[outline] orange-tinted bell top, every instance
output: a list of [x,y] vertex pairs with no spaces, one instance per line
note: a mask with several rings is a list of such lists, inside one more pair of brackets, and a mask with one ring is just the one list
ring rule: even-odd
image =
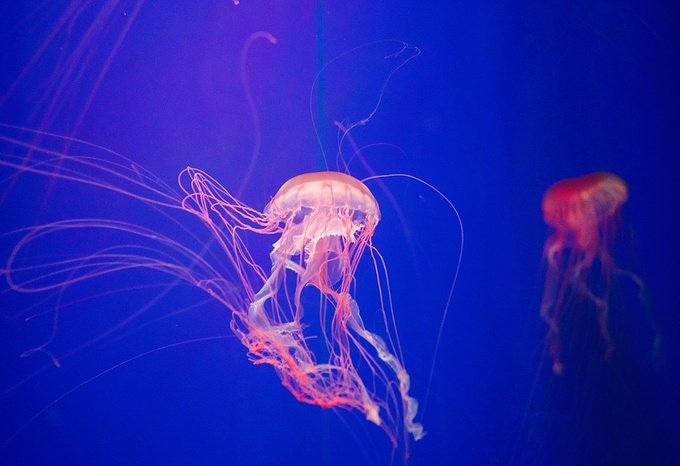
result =
[[616,175],[605,172],[596,172],[580,177],[563,179],[552,185],[544,194],[542,208],[545,222],[558,229],[565,229],[576,230],[596,224],[613,215],[628,198],[628,188],[626,182]]

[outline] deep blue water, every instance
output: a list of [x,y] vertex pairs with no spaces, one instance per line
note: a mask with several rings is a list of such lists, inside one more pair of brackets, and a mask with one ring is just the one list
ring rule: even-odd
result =
[[[261,139],[254,171],[239,198],[259,210],[289,177],[323,168],[322,146],[331,169],[337,168],[337,127],[333,122],[355,122],[372,113],[387,77],[401,58],[385,58],[398,51],[402,40],[422,52],[390,76],[377,111],[367,124],[351,131],[369,167],[354,158],[349,169],[358,179],[373,173],[409,173],[434,185],[454,203],[464,221],[465,243],[461,269],[440,343],[431,387],[420,420],[429,434],[411,445],[410,464],[677,464],[680,460],[678,265],[680,117],[680,10],[674,2],[480,2],[468,7],[392,2],[240,2],[145,2],[131,22],[138,4],[119,0],[108,13],[90,5],[73,21],[58,22],[76,2],[46,6],[34,1],[1,7],[0,122],[72,136],[121,153],[172,186],[185,166],[200,167],[236,193],[254,153],[259,123]],[[54,308],[56,297],[10,292],[2,281],[0,334],[0,461],[4,464],[386,464],[403,462],[403,447],[394,452],[384,432],[354,412],[323,410],[294,400],[270,367],[252,365],[229,327],[230,314],[198,289],[180,285],[149,305],[159,290],[130,290],[142,280],[172,282],[161,275],[134,272],[108,276],[69,288],[62,299],[76,304],[62,310],[57,336],[50,348],[63,365],[56,369],[45,354],[18,356],[49,338],[53,315],[47,312],[26,323],[22,318]],[[542,245],[549,234],[539,207],[544,190],[555,181],[595,171],[612,171],[628,182],[631,195],[623,210],[623,236],[629,240],[618,252],[621,263],[641,276],[650,291],[653,321],[663,330],[665,365],[652,364],[652,320],[637,300],[635,287],[623,278],[616,283],[611,323],[618,350],[607,363],[591,309],[584,305],[572,308],[564,343],[566,375],[553,376],[543,340],[547,328],[538,313],[543,289]],[[368,182],[384,212],[373,241],[387,261],[405,364],[411,374],[412,395],[424,402],[435,341],[461,244],[457,221],[445,202],[424,185],[404,180],[387,180],[384,189]],[[105,190],[24,174],[10,187],[12,170],[2,167],[2,232],[64,218],[115,218],[151,226],[180,241],[189,235],[138,202]],[[380,323],[369,262],[357,274],[357,298],[368,328]],[[254,40],[246,56],[247,77],[259,121],[254,123],[238,65],[249,35],[269,31],[278,41]],[[116,239],[70,236],[35,252],[37,257],[80,244]],[[269,239],[253,238],[249,246],[262,265],[268,268]],[[0,244],[3,262],[20,236],[2,235]],[[116,325],[146,305],[150,309],[120,328]],[[35,55],[54,27],[59,29],[41,55]],[[83,385],[78,385],[128,359],[141,356]],[[3,144],[3,157],[20,153]],[[320,141],[310,116],[310,99]],[[342,153],[352,155],[349,140]]]

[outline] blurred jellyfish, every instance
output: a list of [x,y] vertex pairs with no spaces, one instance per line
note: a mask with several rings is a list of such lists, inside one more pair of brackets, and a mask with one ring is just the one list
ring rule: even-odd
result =
[[605,345],[605,359],[609,358],[614,348],[608,325],[609,303],[613,275],[624,274],[631,278],[643,292],[644,284],[636,275],[617,266],[615,255],[615,245],[622,207],[628,197],[628,188],[626,182],[612,173],[598,172],[579,177],[561,180],[552,185],[544,194],[542,205],[544,221],[555,230],[545,243],[544,256],[547,262],[545,289],[541,305],[541,315],[549,327],[546,339],[553,361],[553,371],[559,375],[564,371],[561,357],[560,324],[564,313],[575,297],[586,299],[595,305],[600,333]]

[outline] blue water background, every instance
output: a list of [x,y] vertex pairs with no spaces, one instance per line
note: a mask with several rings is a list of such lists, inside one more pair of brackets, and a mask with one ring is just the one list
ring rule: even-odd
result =
[[[238,66],[242,49],[252,32],[267,31],[279,40],[275,46],[260,38],[247,54],[247,72],[263,137],[253,175],[240,198],[260,210],[283,182],[295,175],[324,168],[309,108],[321,112],[320,136],[331,166],[336,169],[334,120],[363,118],[372,111],[386,76],[385,51],[399,45],[373,42],[385,39],[402,40],[422,51],[391,77],[374,118],[351,133],[359,146],[385,142],[362,153],[375,173],[409,173],[439,188],[458,208],[466,231],[461,270],[444,328],[422,423],[429,435],[411,445],[410,464],[678,464],[680,457],[678,384],[679,224],[680,86],[679,7],[673,2],[470,2],[467,6],[412,2],[243,2],[238,7],[229,2],[146,2],[132,24],[79,125],[80,114],[134,3],[119,2],[109,29],[98,30],[92,8],[84,13],[69,37],[61,33],[0,109],[0,121],[77,137],[123,154],[172,185],[185,166],[201,168],[236,192],[251,158],[256,134]],[[207,298],[200,291],[183,287],[111,337],[65,357],[57,370],[43,354],[19,359],[21,353],[45,340],[52,325],[49,314],[28,323],[6,318],[0,326],[3,389],[0,401],[3,464],[233,464],[326,465],[391,464],[392,447],[384,433],[357,413],[328,410],[296,402],[270,367],[252,366],[238,340],[230,336],[228,312],[216,303],[173,314]],[[542,247],[548,233],[539,207],[544,190],[557,180],[600,170],[614,172],[629,183],[630,197],[623,211],[624,228],[636,254],[621,257],[648,284],[658,324],[664,333],[665,366],[653,367],[651,322],[625,280],[614,314],[624,334],[623,350],[608,363],[601,362],[603,348],[593,319],[577,320],[574,344],[565,346],[565,359],[573,364],[564,377],[552,376],[543,341],[546,328],[538,313],[543,285]],[[388,263],[404,357],[416,399],[424,400],[439,325],[460,248],[459,224],[446,203],[428,188],[413,182],[394,180],[385,183],[400,210],[378,185],[370,185],[384,212],[374,240]],[[48,192],[44,177],[26,177],[2,207],[3,231],[61,217],[122,215],[131,222],[146,222],[147,211],[112,193],[60,184]],[[66,7],[21,2],[2,7],[0,91],[10,88]],[[150,296],[134,292],[97,299],[63,316],[54,352],[67,354],[147,302]],[[58,110],[39,100],[61,53],[68,56],[92,24],[97,34],[88,44],[93,56],[81,79],[63,91]],[[380,324],[370,268],[359,272],[357,299],[368,327]],[[91,377],[127,359],[168,344],[222,334],[225,338],[180,345],[135,359],[51,403]],[[36,303],[39,297],[5,292],[1,296],[4,316]],[[125,274],[74,289],[84,297],[127,283]],[[256,258],[266,265],[269,241],[252,240]],[[370,173],[355,159],[349,169],[360,179]],[[312,85],[323,64],[339,59]],[[394,453],[394,464],[403,462],[403,446]]]

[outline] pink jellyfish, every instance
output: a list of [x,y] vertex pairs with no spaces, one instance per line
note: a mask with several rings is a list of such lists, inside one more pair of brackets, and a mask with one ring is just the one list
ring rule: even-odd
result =
[[[47,139],[72,144],[84,155],[69,155],[12,137],[0,135],[0,142],[33,150],[36,158],[24,167],[21,157],[8,155],[0,161],[0,165],[81,183],[121,194],[161,212],[181,226],[187,213],[204,223],[212,236],[208,244],[200,240],[193,228],[185,227],[189,241],[199,240],[200,250],[153,229],[125,221],[90,218],[57,221],[17,231],[23,235],[9,255],[2,273],[11,289],[21,292],[56,291],[60,298],[68,288],[80,282],[113,273],[146,269],[166,273],[206,291],[232,312],[231,328],[248,350],[250,359],[256,364],[272,364],[285,387],[300,401],[325,407],[357,410],[385,431],[396,448],[402,442],[408,457],[408,435],[420,440],[424,434],[422,425],[414,421],[419,404],[409,393],[410,379],[402,358],[391,301],[388,276],[383,259],[371,239],[380,218],[380,208],[368,187],[354,177],[338,172],[320,172],[296,176],[284,184],[262,212],[243,204],[205,172],[188,167],[179,176],[181,195],[122,156],[106,151],[93,158],[86,150],[102,151],[94,146],[41,133]],[[383,325],[369,330],[364,324],[355,296],[362,284],[354,278],[365,251],[371,259],[378,287]],[[63,258],[52,259],[32,253],[41,245],[70,238],[80,231],[106,232],[121,238],[113,244],[79,244]],[[271,265],[269,272],[257,262],[249,245],[261,235],[276,235],[270,255]],[[22,354],[46,353],[59,366],[59,362],[48,348],[56,334],[60,305],[54,307],[53,330],[46,342]],[[143,308],[94,340],[100,339],[136,317]]]
[[[354,275],[364,251],[368,249],[378,271],[382,258],[372,243],[372,235],[380,219],[380,211],[374,196],[362,182],[348,175],[337,172],[310,173],[294,177],[283,185],[262,213],[242,204],[205,173],[188,167],[179,178],[187,195],[182,206],[200,217],[211,228],[236,267],[246,298],[235,301],[217,282],[205,282],[200,285],[233,310],[232,329],[246,347],[255,364],[270,364],[275,368],[284,385],[298,400],[325,408],[334,407],[359,410],[370,421],[383,428],[396,446],[398,419],[402,419],[404,436],[411,434],[419,440],[424,434],[422,425],[413,421],[419,404],[409,394],[410,378],[395,350],[395,337],[389,329],[389,303],[383,302],[386,341],[381,336],[366,329],[352,292],[356,286]],[[319,292],[319,316],[327,353],[323,358],[310,350],[304,322],[303,293],[311,288]],[[245,230],[265,234],[280,234],[270,254],[271,270],[268,274],[256,264],[239,236]],[[367,383],[360,375],[351,354],[356,354],[372,375]],[[239,308],[246,301],[250,304]]]
[[[629,196],[626,182],[612,173],[598,172],[580,177],[561,180],[552,185],[544,194],[542,208],[545,222],[555,231],[547,240],[544,247],[544,256],[548,262],[544,294],[541,305],[541,315],[549,327],[546,339],[553,362],[553,371],[559,375],[564,371],[560,355],[560,323],[566,302],[574,295],[592,301],[595,305],[600,332],[606,347],[605,359],[610,356],[613,346],[607,325],[612,274],[621,272],[616,267],[614,256],[614,245],[622,206]],[[592,270],[599,270],[603,289],[597,294],[589,285],[589,278]],[[642,284],[638,278],[628,273],[641,288]]]

